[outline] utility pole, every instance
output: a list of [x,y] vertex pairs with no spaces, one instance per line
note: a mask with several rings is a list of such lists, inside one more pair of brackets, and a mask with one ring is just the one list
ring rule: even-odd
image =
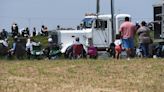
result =
[[100,12],[100,0],[97,0],[96,10],[97,20]]
[[115,1],[111,0],[111,23],[112,35],[112,42],[114,42],[115,36],[115,32],[114,25],[115,27],[114,22],[114,2]]

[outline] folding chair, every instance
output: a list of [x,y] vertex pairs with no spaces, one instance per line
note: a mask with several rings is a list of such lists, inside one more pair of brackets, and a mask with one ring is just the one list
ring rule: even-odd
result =
[[84,49],[82,44],[74,44],[73,47],[73,58],[75,59],[84,57],[83,56],[83,51]]

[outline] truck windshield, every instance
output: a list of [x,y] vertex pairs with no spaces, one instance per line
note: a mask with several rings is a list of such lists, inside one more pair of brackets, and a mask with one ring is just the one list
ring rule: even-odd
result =
[[92,26],[92,24],[95,19],[93,18],[86,18],[82,20],[83,26],[83,28],[91,28]]

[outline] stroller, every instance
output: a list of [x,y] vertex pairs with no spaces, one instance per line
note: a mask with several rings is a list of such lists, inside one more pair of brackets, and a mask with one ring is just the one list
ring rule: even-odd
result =
[[33,44],[32,47],[31,56],[34,58],[40,59],[42,57],[43,53],[41,46],[38,42],[37,44]]

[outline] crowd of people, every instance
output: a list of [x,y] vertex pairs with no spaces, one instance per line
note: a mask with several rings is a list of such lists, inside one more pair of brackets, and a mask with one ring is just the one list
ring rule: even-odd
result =
[[[108,50],[109,54],[114,58],[119,59],[125,50],[126,54],[127,60],[131,60],[129,59],[136,56],[146,58],[155,56],[156,57],[164,57],[164,46],[160,44],[158,45],[153,45],[153,39],[150,35],[151,30],[150,30],[145,21],[143,21],[139,24],[134,24],[130,21],[129,17],[125,17],[125,21],[121,24],[119,31],[121,33],[117,34],[116,33],[116,38],[114,42],[112,43],[111,44]],[[0,32],[0,55],[9,57],[16,56],[18,59],[23,58],[23,54],[24,55],[29,59],[33,57],[39,58],[43,56],[43,55],[49,59],[56,58],[60,56],[61,54],[60,50],[61,48],[59,44],[55,43],[53,38],[50,36],[49,38],[48,29],[45,25],[41,25],[41,36],[46,36],[48,41],[47,46],[43,48],[41,48],[41,43],[36,41],[33,39],[31,37],[30,31],[28,27],[25,28],[20,30],[19,29],[18,25],[14,22],[11,27],[11,37],[13,40],[12,47],[9,47],[8,42],[8,32],[3,29]],[[65,55],[64,53],[65,58],[69,58],[73,59],[82,57],[85,58],[89,55],[89,58],[96,58],[98,57],[98,53],[97,49],[94,45],[92,39],[93,38],[88,38],[88,42],[89,44],[87,48],[87,50],[85,50],[83,44],[80,43],[80,41],[79,37],[75,37],[75,40],[73,44],[66,49]],[[32,36],[36,36],[37,35],[35,26],[32,32]],[[133,41],[137,38],[138,41]],[[56,27],[59,28],[61,27]],[[139,43],[134,43],[137,42]]]
[[[40,29],[41,34],[40,35],[46,37],[48,42],[46,46],[45,47],[41,47],[41,45],[42,43],[35,41],[31,36],[30,31],[28,27],[21,29],[20,30],[17,24],[18,23],[13,23],[11,27],[11,35],[12,36],[8,35],[8,32],[3,29],[0,33],[0,56],[3,56],[9,58],[15,57],[18,59],[28,58],[27,59],[35,58],[39,59],[44,57],[50,59],[57,58],[60,56],[61,56],[60,47],[61,46],[56,43],[55,42],[52,36],[48,34],[48,28],[44,25],[41,26],[41,31]],[[67,51],[68,55],[68,58],[72,58],[73,59],[77,58],[86,57],[86,52],[84,49],[83,44],[82,44],[78,41],[81,40],[77,37],[76,36],[75,42],[69,47],[72,49]],[[91,44],[89,49],[88,47],[89,54],[91,58],[96,58],[97,56],[97,49]],[[32,32],[32,36],[36,36],[36,28],[34,27]],[[12,40],[10,44],[8,40],[9,36]],[[11,46],[8,45],[11,44]],[[66,54],[65,56],[67,56]],[[81,54],[82,53],[84,54]]]
[[[30,37],[32,36],[36,36],[37,34],[36,28],[34,27],[32,32],[30,34],[30,29],[28,27],[21,29],[20,30],[17,23],[13,23],[11,27],[11,33],[9,33],[4,29],[0,30],[0,56],[10,57],[15,56],[19,59],[19,58],[23,58],[24,57],[23,55],[27,56],[29,59],[32,52],[32,47],[35,45],[39,45],[38,43],[34,41],[35,40]],[[42,25],[41,30],[41,34],[39,35],[44,36],[48,37],[48,28],[46,26]],[[10,42],[9,40],[10,38]]]
[[[152,57],[164,57],[164,55],[161,53],[164,53],[164,49],[162,49],[163,46],[159,44],[160,45],[154,45],[153,43],[153,39],[150,35],[151,30],[150,29],[145,21],[143,21],[139,24],[137,23],[136,25],[132,23],[128,17],[125,17],[125,21],[121,24],[119,31],[121,33],[116,35],[116,39],[112,46],[114,46],[114,58],[115,58],[119,59],[120,57],[121,52],[124,50],[126,51],[127,59],[128,60],[133,57],[135,56],[147,58]],[[136,47],[134,42],[136,36],[137,37],[138,43],[136,43],[137,46]]]
[[35,27],[34,26],[31,32],[30,29],[27,27],[20,29],[19,28],[17,23],[13,23],[11,27],[11,31],[12,37],[19,36],[27,37],[32,36],[36,36],[38,33],[39,32],[39,34],[41,34],[43,36],[48,36],[48,27],[44,25],[41,26],[41,30],[39,30],[41,31],[37,31]]

